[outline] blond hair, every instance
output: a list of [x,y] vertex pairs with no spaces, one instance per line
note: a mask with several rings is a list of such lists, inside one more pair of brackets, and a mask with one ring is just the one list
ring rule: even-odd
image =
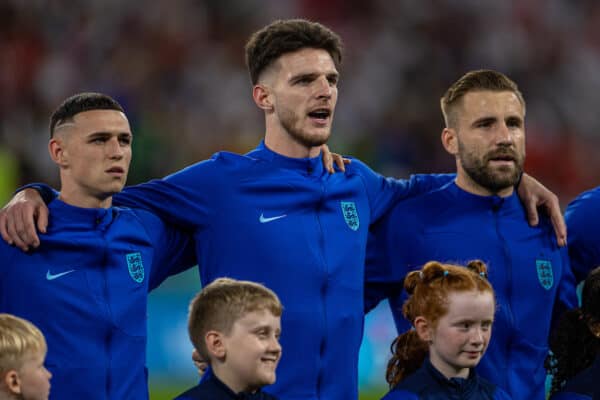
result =
[[462,98],[469,92],[482,91],[488,91],[501,92],[506,91],[514,93],[517,97],[525,110],[526,104],[523,96],[519,89],[517,84],[505,75],[497,71],[481,69],[468,72],[450,86],[440,101],[441,108],[445,123],[447,128],[455,128],[457,121],[457,107],[461,102]]
[[44,337],[41,331],[34,325],[28,321],[10,314],[0,313],[0,374],[4,375],[8,370],[19,369],[24,361],[24,358],[35,352],[45,352],[48,348]]
[[277,317],[281,316],[283,308],[279,299],[273,291],[258,283],[227,278],[219,278],[202,289],[189,304],[188,332],[193,345],[203,358],[208,360],[208,353],[204,339],[207,332],[214,329],[228,335],[235,322],[250,312],[256,311],[267,310]]

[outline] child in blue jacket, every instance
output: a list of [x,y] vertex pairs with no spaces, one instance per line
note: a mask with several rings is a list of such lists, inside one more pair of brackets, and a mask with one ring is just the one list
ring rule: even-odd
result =
[[273,384],[276,379],[275,371],[281,356],[282,349],[280,343],[282,305],[276,294],[261,284],[227,278],[219,278],[206,286],[191,302],[188,326],[190,338],[195,348],[203,359],[208,360],[211,369],[198,385],[178,396],[175,400],[278,400],[274,396],[260,390],[263,386]]
[[496,305],[493,289],[486,278],[487,268],[481,261],[471,261],[466,268],[431,261],[420,270],[410,272],[405,279],[404,286],[409,297],[403,306],[403,314],[415,328],[398,336],[392,344],[393,355],[388,364],[386,379],[392,389],[383,399],[388,400],[479,399],[500,400],[511,399],[507,393],[495,385],[478,376],[474,369],[487,349],[490,340]]
[[600,377],[600,266],[589,273],[584,283],[581,301],[581,306],[567,312],[556,328],[549,343],[553,354],[547,358],[546,367],[553,376],[551,391],[551,400],[600,400],[600,385],[598,381]]

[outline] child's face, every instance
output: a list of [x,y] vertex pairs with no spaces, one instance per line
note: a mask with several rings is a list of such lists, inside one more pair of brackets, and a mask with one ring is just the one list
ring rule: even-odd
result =
[[46,354],[45,351],[39,351],[33,353],[26,357],[22,366],[19,370],[18,373],[20,380],[20,389],[23,400],[47,400],[49,395],[51,373],[45,368],[44,363]]
[[226,375],[227,383],[234,392],[247,391],[253,391],[265,385],[274,383],[276,379],[275,371],[280,358],[282,349],[279,343],[279,337],[281,332],[280,317],[275,316],[268,310],[252,311],[235,322],[229,334],[223,337],[225,352],[225,359],[223,371]]
[[429,330],[429,350],[431,363],[447,377],[468,377],[469,369],[476,366],[487,349],[491,334],[495,310],[495,302],[493,296],[490,292],[469,291],[467,292],[452,292],[448,298],[448,313],[440,318],[436,327]]

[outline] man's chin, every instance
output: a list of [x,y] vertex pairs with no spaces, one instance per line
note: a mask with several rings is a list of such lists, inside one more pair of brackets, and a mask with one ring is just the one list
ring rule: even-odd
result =
[[318,147],[324,144],[326,144],[330,136],[330,132],[328,129],[327,131],[309,132],[304,132],[300,134],[291,135],[295,140],[301,144],[306,147]]
[[112,196],[120,192],[121,192],[125,185],[121,183],[117,184],[114,184],[107,186],[103,192],[103,196],[107,198]]

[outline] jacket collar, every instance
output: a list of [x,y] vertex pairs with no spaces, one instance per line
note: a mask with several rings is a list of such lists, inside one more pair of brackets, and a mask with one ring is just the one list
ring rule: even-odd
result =
[[309,158],[297,158],[287,157],[276,152],[268,148],[262,140],[256,149],[247,154],[247,156],[269,162],[270,163],[280,168],[294,170],[301,172],[303,172],[308,175],[314,175],[316,176],[321,175],[324,169],[322,161],[322,152],[317,157]]

